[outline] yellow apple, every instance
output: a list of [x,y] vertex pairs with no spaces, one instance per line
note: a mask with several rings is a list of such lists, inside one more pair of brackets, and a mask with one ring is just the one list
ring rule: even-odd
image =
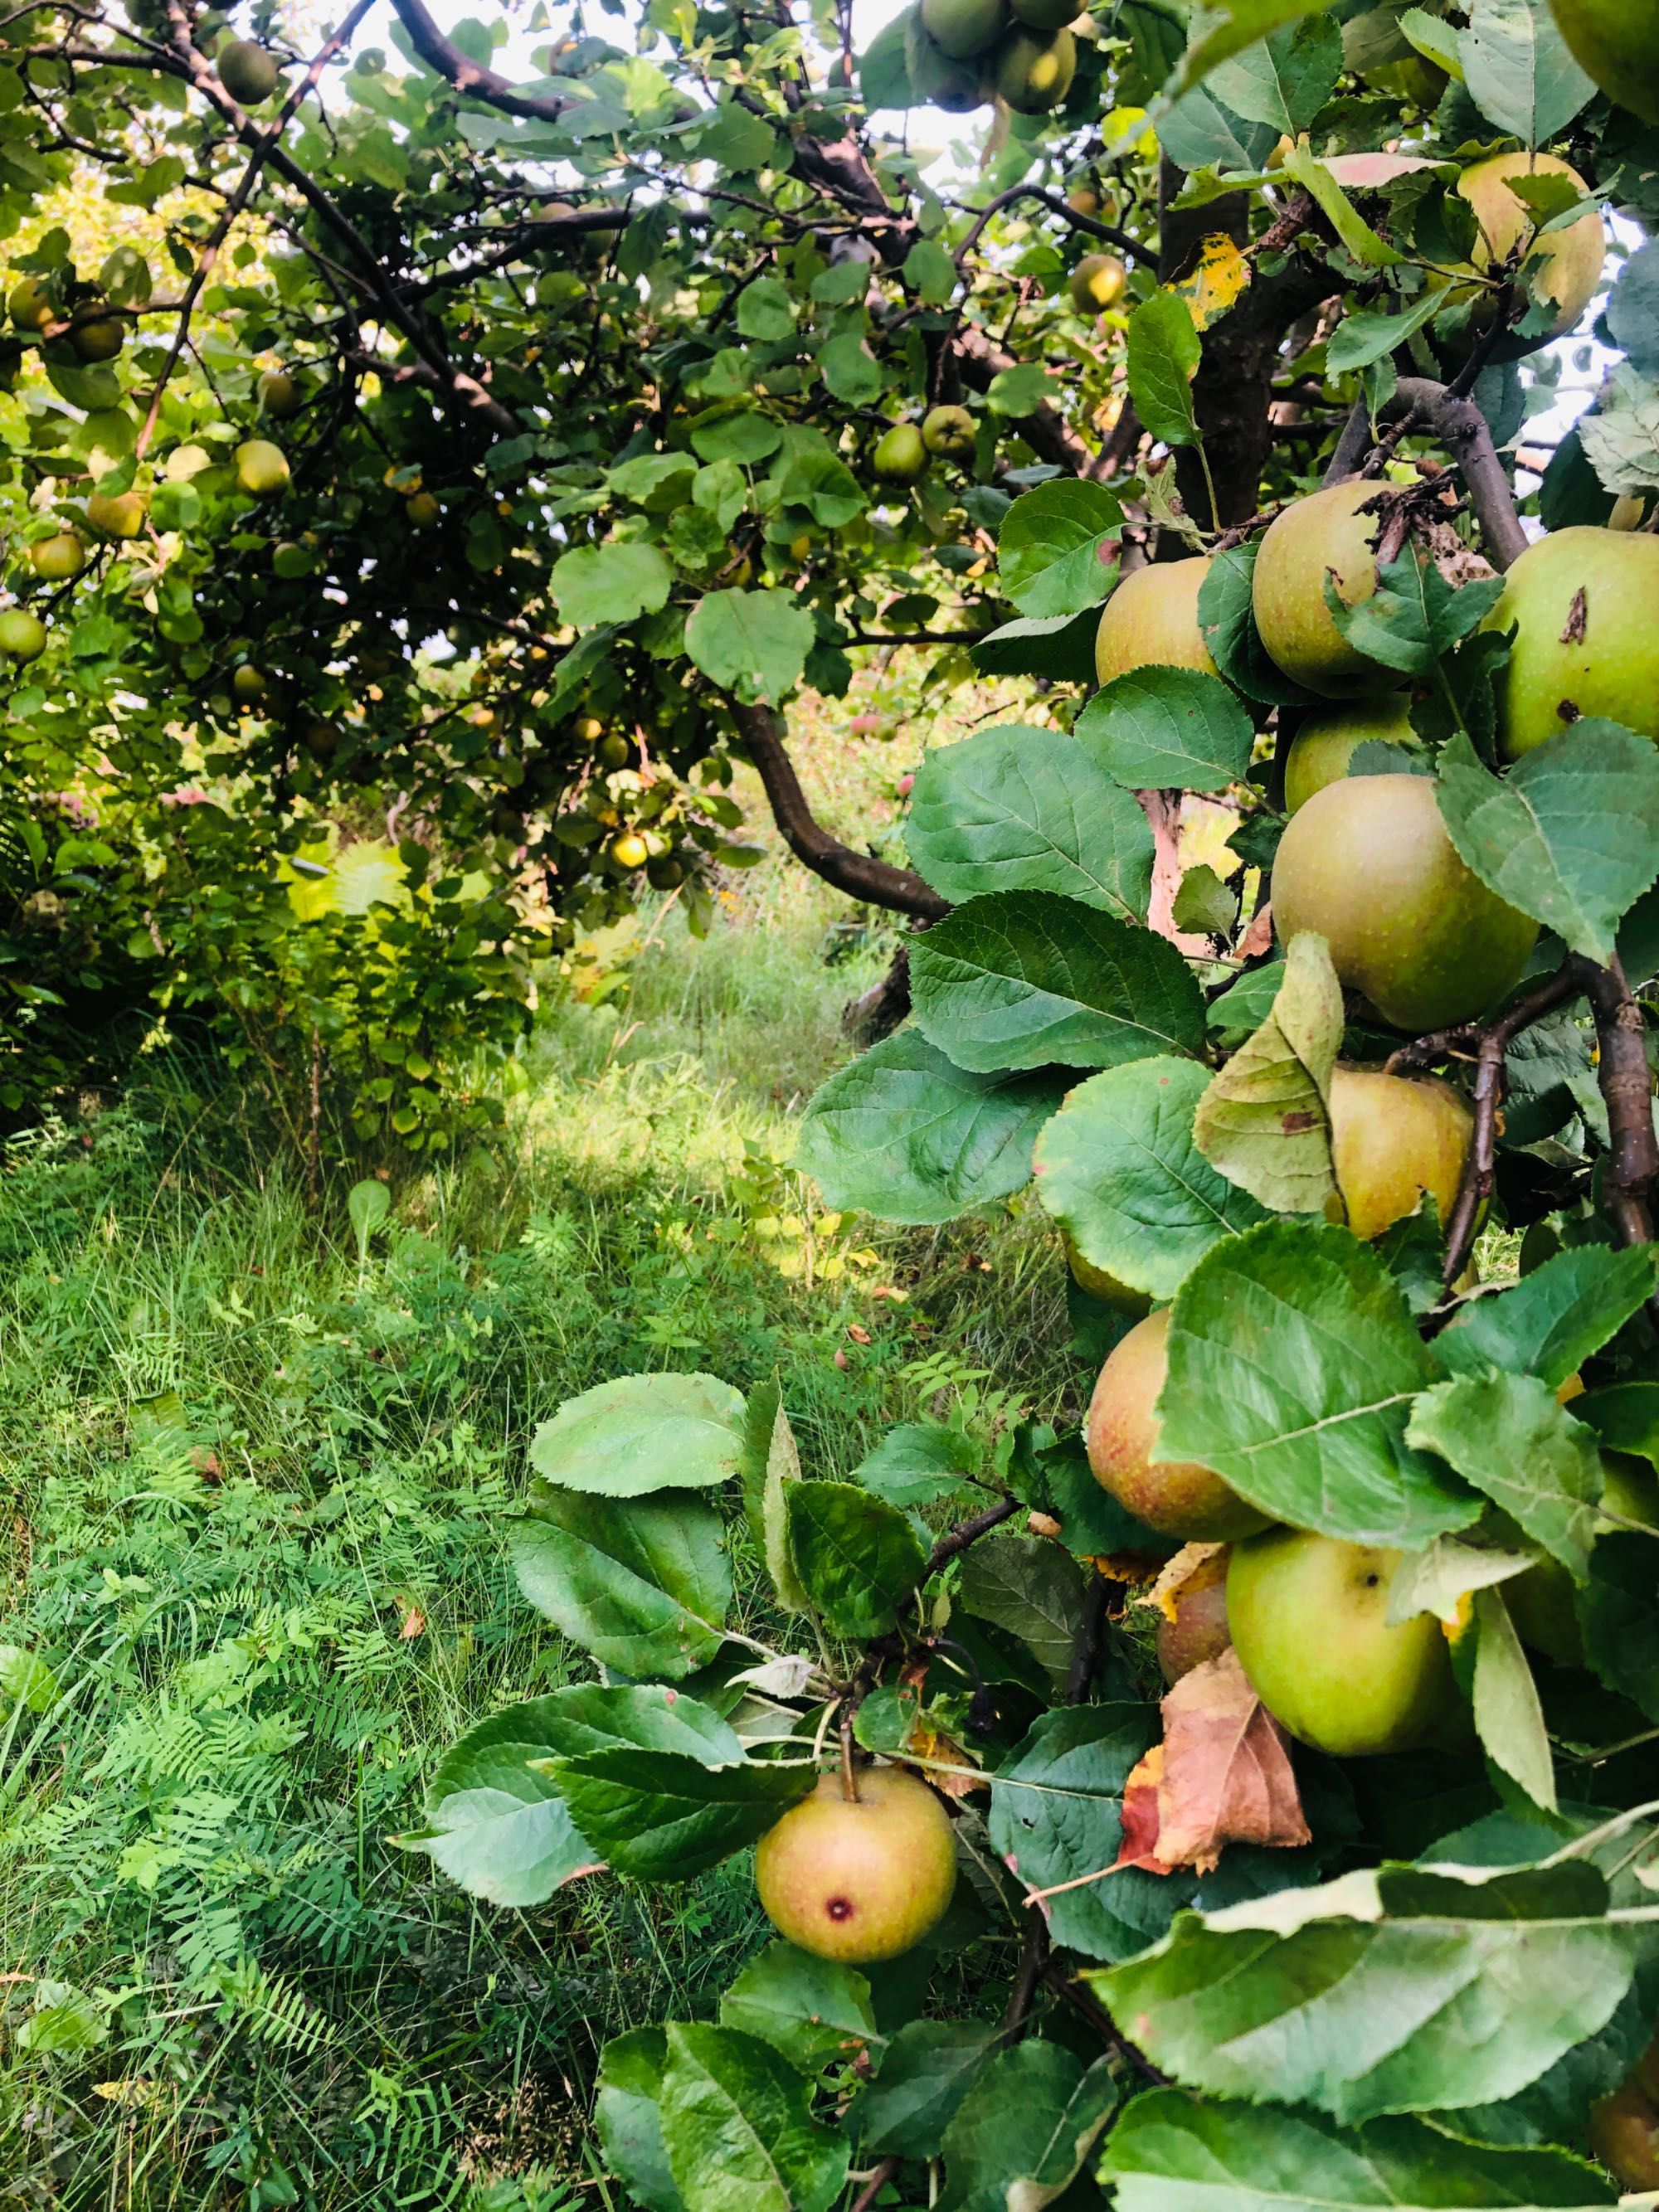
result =
[[856,1802],[848,1800],[839,1775],[823,1776],[811,1796],[783,1815],[757,1847],[756,1878],[760,1903],[781,1936],[814,1955],[858,1965],[892,1959],[910,1949],[934,1929],[951,1900],[957,1876],[951,1822],[934,1791],[907,1770],[886,1765],[860,1773]]

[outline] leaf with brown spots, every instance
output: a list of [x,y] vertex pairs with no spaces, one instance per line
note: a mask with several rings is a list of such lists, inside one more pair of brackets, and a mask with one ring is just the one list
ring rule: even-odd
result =
[[1267,1019],[1215,1076],[1196,1106],[1193,1136],[1197,1148],[1223,1176],[1267,1207],[1293,1213],[1318,1213],[1336,1189],[1329,1135],[1328,1093],[1345,1023],[1342,994],[1324,939],[1302,932],[1288,947],[1284,976]]
[[1165,1739],[1131,1774],[1123,1801],[1123,1847],[1118,1863],[1162,1874],[1188,1866],[1203,1874],[1213,1869],[1229,1842],[1291,1849],[1310,1841],[1283,1731],[1252,1691],[1236,1652],[1231,1649],[1185,1675],[1162,1701]]

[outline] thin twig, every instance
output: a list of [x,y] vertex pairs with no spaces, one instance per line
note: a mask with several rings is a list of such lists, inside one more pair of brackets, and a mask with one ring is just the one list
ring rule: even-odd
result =
[[882,2159],[872,2172],[868,2179],[850,2209],[850,2212],[871,2212],[882,2191],[895,2177],[899,2170],[901,2161],[898,2154],[889,2154]]
[[927,1562],[923,1579],[931,1577],[984,1535],[1022,1510],[1020,1501],[1010,1496],[970,1518],[952,1527],[935,1545]]

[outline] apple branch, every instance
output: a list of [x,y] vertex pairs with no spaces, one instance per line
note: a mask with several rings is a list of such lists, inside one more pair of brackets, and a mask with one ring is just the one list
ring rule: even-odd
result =
[[[1487,553],[1496,569],[1505,570],[1518,559],[1529,543],[1519,517],[1510,484],[1493,442],[1490,428],[1476,403],[1431,380],[1402,378],[1394,396],[1377,411],[1376,423],[1409,423],[1436,437],[1446,448],[1463,481]],[[1374,443],[1372,420],[1363,400],[1356,406],[1338,441],[1323,481],[1329,486],[1358,474]]]
[[1610,1142],[1604,1188],[1606,1204],[1620,1243],[1629,1247],[1653,1242],[1654,1228],[1650,1196],[1659,1173],[1659,1147],[1653,1121],[1653,1083],[1646,1054],[1644,1015],[1616,956],[1605,969],[1582,959],[1575,963],[1595,1018],[1599,1048],[1598,1080],[1608,1115]]
[[740,735],[760,777],[776,824],[795,856],[825,881],[858,900],[931,921],[941,919],[950,908],[919,876],[848,847],[816,821],[786,746],[778,717],[769,708],[732,702],[729,703]]
[[433,72],[447,80],[457,91],[520,118],[556,122],[565,114],[570,103],[557,97],[522,93],[492,70],[471,59],[444,34],[422,0],[392,0],[394,9],[419,58]]
[[969,1519],[952,1526],[935,1544],[924,1568],[923,1579],[927,1580],[971,1546],[975,1540],[1010,1519],[1022,1509],[1019,1499],[1007,1497]]

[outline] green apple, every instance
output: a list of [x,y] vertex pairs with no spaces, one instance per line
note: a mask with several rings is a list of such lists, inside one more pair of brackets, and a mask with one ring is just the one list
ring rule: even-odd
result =
[[32,276],[23,276],[11,290],[8,303],[11,320],[18,329],[40,331],[58,319],[58,310],[39,280]]
[[1151,1314],[1130,1330],[1109,1355],[1097,1376],[1087,1415],[1086,1445],[1090,1465],[1097,1480],[1130,1513],[1152,1529],[1185,1540],[1225,1541],[1265,1528],[1268,1517],[1237,1497],[1214,1471],[1197,1462],[1157,1461],[1160,1425],[1155,1407],[1168,1376],[1169,1309]]
[[441,504],[433,494],[422,489],[411,495],[405,502],[405,517],[412,529],[422,531],[434,527],[441,518]]
[[1390,1076],[1380,1070],[1339,1066],[1334,1070],[1329,1097],[1333,1164],[1340,1195],[1330,1210],[1359,1237],[1370,1240],[1414,1212],[1425,1191],[1432,1197],[1443,1225],[1457,1194],[1472,1139],[1473,1116],[1455,1091],[1443,1081]]
[[877,476],[889,481],[908,483],[918,479],[927,467],[928,455],[921,428],[915,422],[904,422],[892,425],[876,443],[872,456],[872,466]]
[[1614,102],[1652,124],[1659,124],[1659,16],[1650,4],[1632,4],[1632,0],[1551,0],[1553,13],[1565,40],[1582,68]]
[[143,529],[147,512],[145,498],[139,491],[131,490],[118,494],[93,493],[87,501],[87,519],[91,526],[105,536],[119,540],[137,539]]
[[238,485],[242,491],[258,498],[273,495],[285,490],[290,480],[289,465],[281,449],[269,441],[256,439],[240,443],[235,451],[235,469]]
[[76,321],[68,334],[71,348],[80,362],[88,365],[109,362],[119,355],[125,346],[125,327],[120,318],[103,311],[88,319]]
[[1105,604],[1096,634],[1095,655],[1097,681],[1103,685],[1132,671],[1152,665],[1188,668],[1212,675],[1219,674],[1198,623],[1198,599],[1211,563],[1206,556],[1146,565],[1121,580]]
[[261,671],[252,664],[243,663],[235,668],[231,676],[231,690],[234,697],[240,703],[251,704],[264,697],[267,689],[266,678]]
[[251,40],[232,40],[221,46],[214,60],[219,79],[234,100],[243,107],[258,106],[271,96],[280,78],[276,59],[264,47]]
[[[1561,1664],[1583,1665],[1584,1650],[1574,1600],[1574,1583],[1567,1569],[1553,1558],[1546,1558],[1502,1587],[1513,1624],[1523,1642]],[[1659,1528],[1659,1478],[1648,1462],[1623,1454],[1602,1453],[1602,1504],[1620,1519],[1597,1518],[1597,1534],[1611,1531],[1626,1521]]]
[[[1515,150],[1477,162],[1461,174],[1456,190],[1475,211],[1480,234],[1472,263],[1482,276],[1503,268],[1517,252],[1523,261],[1530,256],[1537,219],[1510,188],[1512,179],[1548,176],[1563,176],[1587,197],[1590,189],[1570,164],[1552,155]],[[1556,317],[1547,334],[1526,343],[1538,346],[1575,329],[1599,283],[1606,254],[1606,231],[1600,216],[1592,210],[1563,230],[1548,233],[1539,240],[1537,251],[1545,266],[1532,282],[1556,304]],[[1485,295],[1486,320],[1491,315],[1490,296]]]
[[1115,256],[1096,252],[1084,256],[1071,272],[1067,285],[1073,304],[1080,314],[1095,315],[1115,307],[1124,296],[1127,287],[1127,273],[1124,264]]
[[27,609],[13,607],[0,611],[0,654],[21,662],[33,661],[44,651],[47,641],[46,628]]
[[1352,754],[1360,744],[1370,741],[1408,746],[1417,742],[1411,723],[1409,696],[1403,693],[1389,693],[1370,701],[1357,701],[1307,717],[1297,730],[1286,760],[1285,790],[1286,812],[1292,815],[1317,792],[1347,775]]
[[921,437],[927,452],[949,459],[962,460],[972,456],[976,444],[976,427],[972,414],[963,407],[953,405],[939,405],[931,409],[921,424]]
[[1328,488],[1293,503],[1278,516],[1263,536],[1253,574],[1253,602],[1257,627],[1267,653],[1285,674],[1322,696],[1338,698],[1398,689],[1404,680],[1397,672],[1381,668],[1343,637],[1325,601],[1325,583],[1332,576],[1340,601],[1351,608],[1373,597],[1376,587],[1376,542],[1382,523],[1381,514],[1359,511],[1389,488],[1362,479]]
[[1166,1683],[1172,1686],[1197,1666],[1221,1656],[1231,1644],[1226,1606],[1226,1578],[1231,1553],[1224,1546],[1207,1557],[1177,1589],[1173,1600],[1174,1617],[1161,1620],[1156,1636],[1156,1657]]
[[987,52],[998,40],[1008,20],[1008,0],[921,0],[921,21],[929,36],[944,53],[954,60],[969,59]]
[[1652,739],[1659,736],[1659,537],[1574,526],[1531,544],[1512,567],[1486,627],[1518,630],[1510,659],[1498,678],[1500,742],[1506,757],[1515,760],[1583,717],[1606,717]]
[[1294,1737],[1334,1757],[1353,1757],[1407,1750],[1443,1735],[1459,1706],[1446,1638],[1438,1620],[1422,1613],[1394,1626],[1386,1618],[1389,1585],[1400,1553],[1280,1527],[1234,1546],[1227,1577],[1227,1610],[1232,1640],[1249,1683],[1268,1710]]
[[1388,1024],[1419,1035],[1480,1015],[1517,982],[1537,939],[1537,924],[1498,899],[1461,860],[1440,819],[1433,779],[1403,775],[1346,779],[1329,785],[1308,801],[1289,823],[1276,854],[1273,876],[1273,914],[1281,944],[1308,930],[1325,937],[1340,980],[1365,997]]
[[276,368],[263,372],[257,380],[256,392],[260,409],[274,420],[288,420],[296,415],[303,404],[303,393],[298,380],[287,369]]
[[858,1965],[892,1959],[910,1949],[933,1930],[950,1904],[956,1882],[956,1856],[951,1822],[935,1793],[908,1770],[888,1766],[866,1769],[857,1777],[857,1800],[848,1799],[839,1774],[821,1778],[812,1795],[783,1815],[757,1847],[756,1881],[761,1905],[781,1936],[817,1956]]
[[79,574],[86,562],[86,547],[76,531],[65,529],[35,542],[28,549],[28,556],[36,574],[46,581],[66,581]]
[[1083,11],[1075,0],[1012,0],[1013,14],[1022,24],[1040,32],[1052,33],[1072,25]]
[[1070,29],[1061,28],[1046,34],[1022,27],[1008,39],[999,52],[994,76],[994,91],[1016,114],[1036,115],[1060,106],[1069,92],[1076,65],[1075,41]]

